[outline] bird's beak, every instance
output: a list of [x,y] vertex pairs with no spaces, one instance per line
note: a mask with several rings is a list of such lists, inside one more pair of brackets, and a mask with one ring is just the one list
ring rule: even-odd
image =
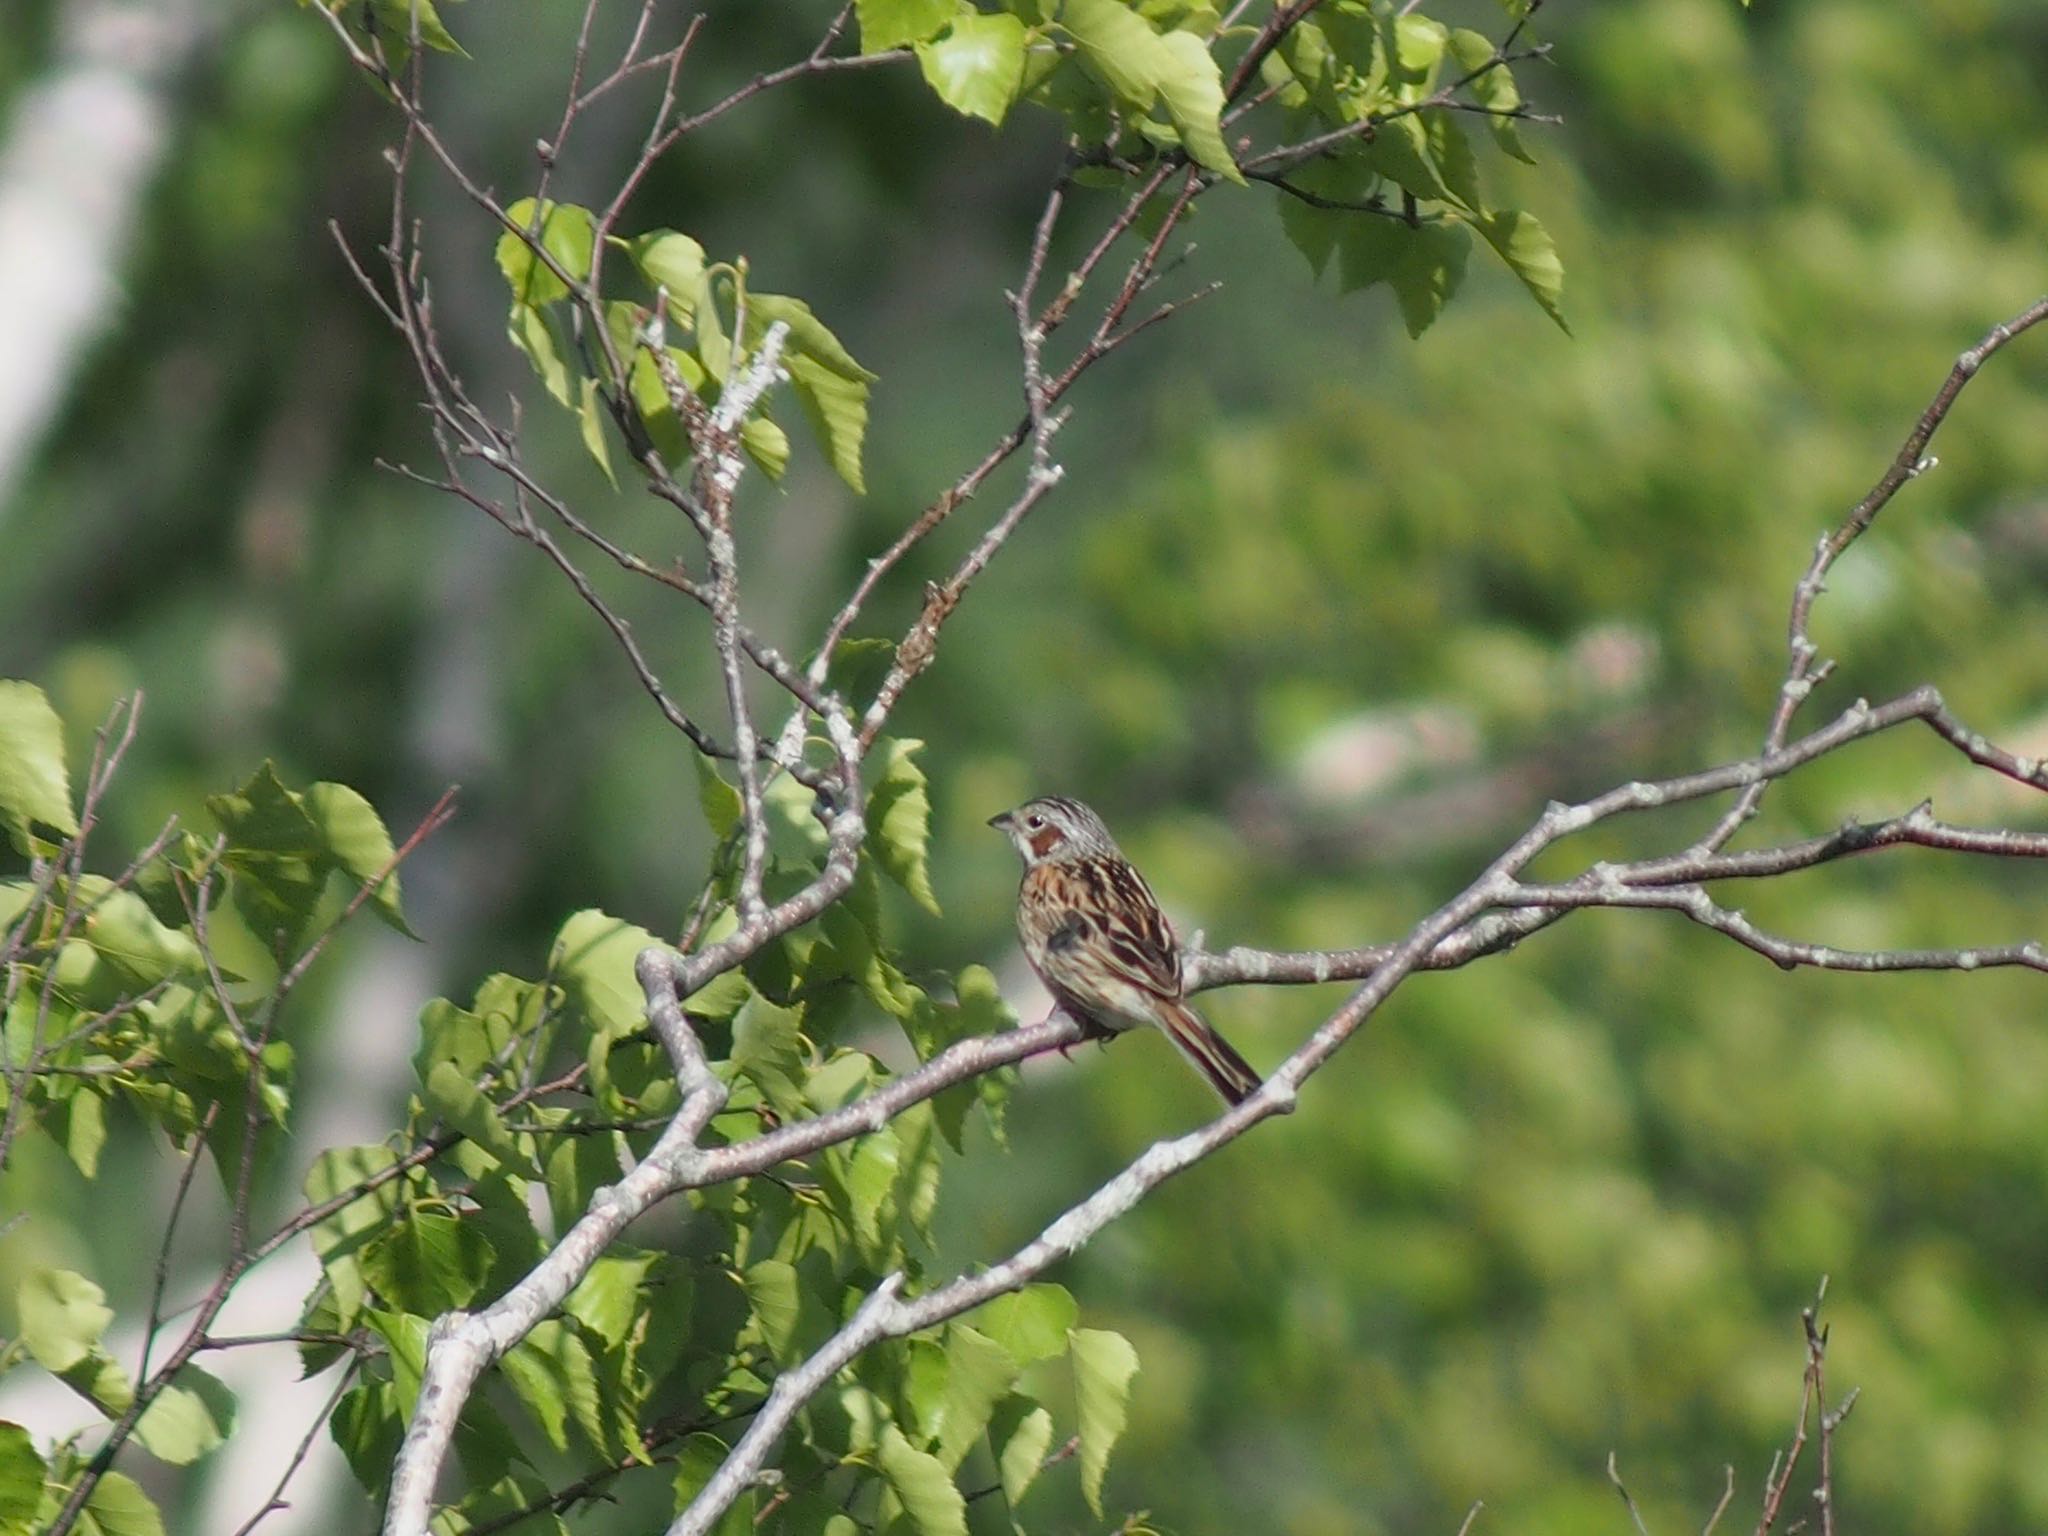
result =
[[995,829],[1006,833],[1011,830],[1014,823],[1014,812],[1005,812],[989,818],[987,825]]

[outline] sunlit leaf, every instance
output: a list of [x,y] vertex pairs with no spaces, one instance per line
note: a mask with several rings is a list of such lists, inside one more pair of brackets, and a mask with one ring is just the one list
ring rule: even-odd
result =
[[495,250],[496,262],[507,283],[515,304],[540,305],[566,297],[570,290],[558,274],[535,254],[534,239],[572,279],[580,283],[588,276],[595,243],[593,217],[588,209],[572,204],[538,203],[531,197],[519,199],[505,210],[511,225],[498,239]]
[[1102,1513],[1102,1486],[1111,1452],[1126,1425],[1131,1380],[1138,1368],[1137,1354],[1127,1339],[1112,1331],[1081,1329],[1070,1333],[1070,1356],[1074,1372],[1083,1492],[1089,1506],[1098,1516]]
[[971,1314],[979,1331],[1002,1346],[1020,1365],[1057,1357],[1069,1348],[1069,1336],[1079,1312],[1071,1293],[1055,1283],[1036,1283],[996,1298]]
[[893,1423],[884,1429],[876,1457],[883,1475],[920,1536],[966,1536],[965,1500],[943,1464],[935,1457],[914,1447]]
[[864,55],[881,52],[926,40],[936,35],[954,14],[955,0],[855,0],[855,11],[860,31],[860,50]]
[[18,852],[28,853],[30,825],[38,824],[65,836],[76,834],[78,827],[71,801],[61,722],[41,689],[27,682],[0,680],[0,819]]
[[1564,272],[1552,238],[1535,216],[1521,210],[1502,210],[1473,221],[1474,225],[1560,328],[1570,333],[1560,308]]
[[964,7],[956,14],[949,29],[936,40],[918,42],[917,51],[923,76],[940,98],[957,111],[1000,126],[1020,91],[1024,73],[1026,30],[1022,20],[1007,14],[984,14]]
[[925,774],[913,759],[924,743],[910,738],[880,743],[871,763],[877,765],[867,811],[867,847],[880,866],[925,909],[937,915],[939,909],[930,882],[928,859],[930,805]]

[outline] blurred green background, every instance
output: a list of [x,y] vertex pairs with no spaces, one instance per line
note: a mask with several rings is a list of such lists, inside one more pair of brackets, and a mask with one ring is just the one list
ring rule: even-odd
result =
[[[1060,451],[1070,478],[975,589],[898,719],[933,777],[939,923],[902,914],[913,964],[991,963],[1013,980],[1012,856],[980,822],[1035,789],[1078,794],[1101,809],[1183,924],[1219,943],[1349,944],[1391,937],[1466,878],[1549,798],[1701,765],[1753,747],[1782,671],[1784,605],[1814,541],[1873,481],[1959,350],[2048,285],[2048,11],[2034,0],[1559,2],[1540,18],[1556,54],[1522,88],[1567,124],[1527,135],[1542,164],[1487,168],[1560,242],[1570,338],[1482,260],[1435,330],[1411,344],[1383,290],[1339,300],[1281,239],[1269,189],[1204,201],[1183,280],[1226,288],[1090,377]],[[1482,1533],[1625,1529],[1602,1465],[1612,1449],[1654,1531],[1698,1525],[1735,1464],[1741,1522],[1798,1405],[1800,1308],[1829,1274],[1833,1384],[1864,1391],[1838,1446],[1842,1530],[1932,1535],[2048,1524],[2048,1017],[2039,976],[1791,976],[1668,915],[1593,913],[1469,971],[1416,980],[1309,1089],[1298,1112],[1173,1183],[1055,1276],[1139,1346],[1144,1371],[1109,1496],[1179,1532],[1450,1532],[1478,1498]],[[281,2],[208,9],[156,85],[165,135],[94,343],[33,451],[0,486],[0,674],[39,680],[74,723],[139,685],[149,702],[106,845],[132,844],[264,759],[361,788],[399,828],[459,780],[463,816],[407,873],[420,950],[359,938],[297,1026],[328,1061],[328,1117],[388,1118],[419,1002],[501,967],[532,975],[560,918],[587,904],[672,930],[703,876],[692,767],[588,612],[530,550],[373,464],[426,457],[413,379],[324,228],[375,242],[391,123],[313,17]],[[998,136],[948,115],[910,74],[880,71],[773,94],[690,142],[634,206],[808,301],[878,373],[865,499],[854,500],[804,446],[782,490],[754,486],[745,553],[759,628],[800,652],[865,559],[1017,414],[1005,305],[1057,141],[1026,113]],[[1838,570],[1815,631],[1840,664],[1815,713],[1933,680],[1968,721],[2021,751],[2048,752],[2048,337],[2033,336],[1973,383],[1936,445],[1942,467],[1909,488]],[[1028,1072],[1009,1138],[954,1173],[949,1256],[993,1258],[1152,1141],[1207,1113],[1201,1089],[1150,1039]],[[1740,893],[1753,918],[1796,936],[1861,946],[2041,937],[2042,872],[1900,851]],[[457,26],[475,61],[441,65],[435,94],[449,134],[508,198],[529,188],[532,139],[552,128],[575,7],[474,3]],[[1952,819],[2042,827],[2043,806],[1917,738],[1868,744],[1782,786],[1750,837],[1803,833],[1933,800]],[[423,177],[443,326],[477,398],[529,385],[505,339],[489,229]],[[809,48],[824,10],[715,3],[687,86],[694,99]],[[603,487],[563,421],[532,413],[533,461],[654,557],[677,537],[659,508]],[[1257,1064],[1276,1062],[1343,993],[1247,990],[1208,998],[1210,1013]],[[15,113],[67,60],[67,5],[34,0],[0,38],[0,110]],[[711,701],[702,614],[620,586],[614,595],[675,687]],[[39,1208],[34,1244],[120,1248],[62,1207],[63,1169],[23,1166],[6,1192]],[[874,617],[899,624],[998,501],[990,495],[905,566]],[[595,121],[564,166],[561,196],[598,196],[639,130],[625,114]],[[1585,839],[1572,857],[1680,845],[1698,813]]]

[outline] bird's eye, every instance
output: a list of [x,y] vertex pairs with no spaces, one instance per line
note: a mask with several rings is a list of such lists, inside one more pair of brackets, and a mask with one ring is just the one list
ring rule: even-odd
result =
[[1044,817],[1033,813],[1026,818],[1027,829],[1034,831],[1042,829],[1045,824]]

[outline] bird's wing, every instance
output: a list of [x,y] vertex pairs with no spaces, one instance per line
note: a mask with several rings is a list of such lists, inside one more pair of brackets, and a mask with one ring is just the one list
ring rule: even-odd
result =
[[1131,864],[1120,860],[1091,860],[1073,867],[1089,894],[1088,911],[1094,914],[1098,932],[1097,955],[1113,972],[1150,993],[1173,1000],[1181,997],[1183,986],[1180,948],[1172,930],[1149,886]]

